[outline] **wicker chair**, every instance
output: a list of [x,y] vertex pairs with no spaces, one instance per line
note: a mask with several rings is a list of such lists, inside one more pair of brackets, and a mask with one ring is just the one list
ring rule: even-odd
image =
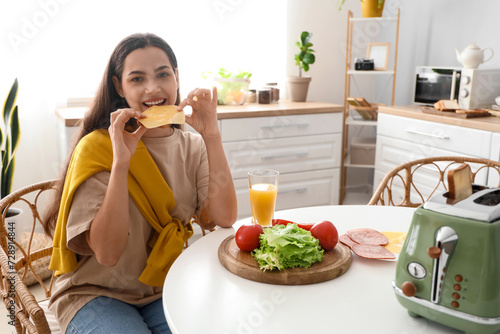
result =
[[442,157],[433,157],[416,160],[405,163],[395,168],[386,175],[374,193],[368,205],[378,205],[412,207],[416,207],[422,204],[428,200],[434,195],[448,190],[447,183],[447,172],[463,163],[469,164],[472,171],[472,182],[475,183],[481,179],[485,179],[488,174],[488,181],[489,185],[496,184],[496,187],[500,187],[500,162],[486,159],[467,157],[444,156]]
[[[1,321],[8,321],[18,333],[56,333],[61,332],[53,314],[48,311],[48,299],[51,295],[54,276],[52,272],[48,270],[48,264],[52,251],[52,240],[44,235],[41,223],[42,219],[40,210],[46,202],[55,185],[55,181],[46,181],[29,186],[16,191],[5,197],[0,202],[0,251],[0,267],[1,271],[0,292],[7,310],[7,318]],[[23,221],[31,221],[31,231],[25,233],[19,224],[10,219],[8,213],[12,207],[23,210],[21,217]],[[45,300],[38,302],[32,292],[28,289],[27,285],[32,285],[30,289],[42,289],[45,294]]]

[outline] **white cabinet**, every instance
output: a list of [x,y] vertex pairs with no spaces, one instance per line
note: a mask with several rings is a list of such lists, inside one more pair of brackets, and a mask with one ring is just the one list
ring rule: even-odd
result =
[[[492,152],[491,146],[493,133],[492,132],[421,120],[381,113],[378,120],[376,156],[374,182],[374,190],[376,190],[381,181],[387,173],[400,164],[413,160],[435,156],[468,156],[489,159]],[[413,181],[419,183],[418,190],[423,189],[424,194],[430,194],[434,189],[438,177],[436,169],[428,168],[425,172],[420,174],[418,179]],[[481,170],[476,177],[476,183],[481,184],[488,184],[488,174],[486,170]],[[396,184],[392,187],[396,190],[396,199],[402,199],[403,189]],[[495,133],[497,137],[496,160],[498,160],[500,153],[500,135]],[[438,189],[439,192],[445,189]]]
[[221,119],[221,131],[224,149],[233,177],[237,194],[239,218],[251,216],[249,201],[247,172],[252,169],[268,168],[280,171],[276,210],[280,210],[305,206],[338,204],[338,193],[340,177],[340,165],[342,133],[342,113],[324,113],[318,114],[283,116],[276,116],[230,119]]

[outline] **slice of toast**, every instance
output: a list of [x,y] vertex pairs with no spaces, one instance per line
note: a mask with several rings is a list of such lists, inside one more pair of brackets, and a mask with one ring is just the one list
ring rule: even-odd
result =
[[440,111],[454,111],[460,108],[458,104],[457,100],[439,100],[434,104],[434,108]]
[[464,199],[468,197],[473,193],[472,187],[471,172],[471,167],[467,164],[464,163],[455,169],[449,171],[447,176],[449,189],[448,194],[448,198],[452,199],[455,203]]

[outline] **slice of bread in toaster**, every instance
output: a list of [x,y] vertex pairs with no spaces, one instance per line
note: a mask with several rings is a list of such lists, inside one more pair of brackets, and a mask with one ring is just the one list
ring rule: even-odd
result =
[[470,196],[473,192],[472,188],[471,173],[471,167],[467,164],[464,163],[455,169],[448,171],[448,184],[449,188],[448,197],[456,202],[460,201]]

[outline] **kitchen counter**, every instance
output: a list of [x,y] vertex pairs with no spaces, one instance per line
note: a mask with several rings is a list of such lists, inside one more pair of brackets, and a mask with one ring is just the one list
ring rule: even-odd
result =
[[[297,102],[283,101],[278,103],[266,104],[251,103],[238,106],[232,106],[222,105],[218,106],[218,120],[255,117],[278,116],[310,114],[329,113],[343,112],[343,105],[319,102]],[[65,126],[76,126],[78,122],[82,119],[84,114],[88,108],[86,107],[64,107],[56,109],[56,114],[59,119],[63,121]]]
[[475,129],[496,132],[500,132],[500,118],[491,116],[487,117],[469,118],[457,118],[423,113],[420,106],[416,105],[409,106],[383,106],[379,107],[379,113],[383,113],[392,115],[399,116],[445,124],[458,126]]

